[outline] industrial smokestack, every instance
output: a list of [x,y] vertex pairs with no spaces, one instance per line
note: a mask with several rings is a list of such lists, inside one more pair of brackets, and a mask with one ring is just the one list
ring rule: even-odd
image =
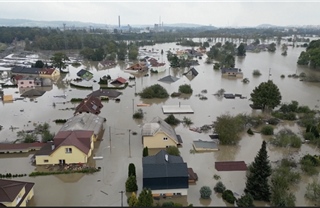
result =
[[118,26],[120,29],[120,14],[118,17]]

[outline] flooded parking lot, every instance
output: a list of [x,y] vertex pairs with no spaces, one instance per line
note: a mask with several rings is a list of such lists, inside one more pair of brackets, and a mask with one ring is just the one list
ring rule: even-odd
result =
[[[304,72],[309,73],[317,73],[311,70],[297,66],[296,62],[303,48],[289,48],[287,57],[281,56],[280,48],[274,53],[265,52],[255,53],[247,53],[246,58],[236,58],[236,67],[241,68],[245,77],[249,79],[251,83],[245,84],[239,79],[229,79],[221,77],[221,72],[213,70],[212,64],[205,64],[205,58],[199,60],[200,65],[194,68],[200,73],[191,81],[181,74],[187,70],[179,69],[168,69],[164,72],[147,76],[137,76],[135,81],[129,81],[130,85],[136,85],[119,91],[123,92],[118,103],[113,100],[104,103],[100,116],[107,118],[103,140],[95,144],[94,155],[104,157],[100,160],[90,161],[90,164],[101,167],[101,171],[90,175],[76,174],[51,176],[23,177],[19,179],[36,183],[35,188],[35,197],[30,201],[30,206],[118,206],[122,203],[120,191],[125,191],[125,182],[127,178],[128,164],[135,163],[139,192],[142,188],[142,144],[140,127],[144,123],[150,121],[156,116],[166,118],[161,109],[162,105],[190,105],[195,113],[186,115],[175,115],[178,119],[182,120],[184,116],[191,118],[195,126],[201,126],[205,124],[212,124],[216,117],[226,113],[234,115],[239,113],[254,114],[260,114],[260,111],[253,110],[249,107],[250,101],[246,99],[219,99],[213,94],[222,88],[231,93],[238,93],[249,98],[252,90],[262,82],[267,81],[269,77],[277,85],[282,95],[282,102],[298,101],[302,105],[307,105],[313,110],[320,104],[319,83],[306,83],[293,78],[288,78],[287,75]],[[111,69],[99,68],[97,63],[85,62],[83,66],[76,68],[69,65],[69,74],[61,76],[51,91],[47,91],[44,95],[31,101],[29,98],[8,103],[1,103],[0,110],[3,129],[0,133],[0,142],[13,141],[17,138],[16,131],[23,129],[32,129],[34,123],[48,122],[51,127],[50,131],[57,133],[62,126],[52,122],[56,119],[66,119],[73,116],[74,110],[61,110],[68,108],[73,108],[77,105],[69,102],[71,98],[83,98],[93,91],[77,89],[63,84],[66,80],[77,78],[76,73],[83,68],[89,69],[94,75],[94,81],[105,75],[109,75],[114,79],[120,76],[127,79],[132,75],[123,71],[128,65],[123,63]],[[209,133],[196,133],[181,124],[174,129],[182,138],[183,144],[180,150],[183,159],[198,175],[199,179],[196,184],[189,186],[188,196],[170,199],[185,205],[192,204],[196,206],[221,206],[230,205],[225,203],[219,195],[213,193],[210,200],[201,200],[199,191],[202,186],[207,185],[213,188],[217,181],[213,177],[214,173],[221,176],[221,180],[227,188],[241,195],[245,186],[245,171],[219,172],[214,167],[215,161],[244,160],[247,164],[252,162],[261,146],[263,140],[268,141],[269,137],[258,134],[253,135],[243,134],[239,143],[235,146],[219,146],[219,151],[208,153],[190,153],[193,141],[198,139],[210,141]],[[180,85],[189,83],[193,89],[193,94],[187,98],[175,98],[144,100],[134,94],[155,83],[159,83],[167,89],[168,93],[177,92]],[[0,165],[2,173],[29,173],[38,169],[30,163],[32,154],[20,154],[16,155],[0,155]],[[296,158],[307,153],[312,154],[319,154],[319,149],[304,143],[300,149],[277,148],[271,145],[267,146],[270,161],[274,164],[283,157],[292,156]],[[293,188],[297,199],[296,206],[312,205],[304,196],[306,185],[313,180],[309,177],[303,176],[299,184]],[[153,48],[157,51],[157,57],[168,65],[165,53],[162,57],[159,52],[179,47],[174,43],[168,43],[145,47],[147,51]],[[148,103],[151,107],[143,107],[144,117],[141,121],[132,119],[132,115],[138,108],[137,103]],[[178,77],[179,81],[169,84],[156,81],[169,74]],[[300,129],[296,123],[285,123],[278,125],[276,131],[285,126],[300,134]],[[12,94],[15,98],[20,96],[17,88],[6,88],[4,94]],[[207,100],[201,100],[195,95],[201,93],[205,88]],[[259,69],[263,74],[259,77],[252,77],[253,69]],[[66,99],[58,99],[53,96],[66,94]],[[129,135],[129,130],[137,132],[137,135]],[[99,89],[98,84],[94,83],[93,90]],[[20,128],[16,130],[9,130],[11,126]],[[258,202],[255,205],[264,206],[265,204]],[[287,76],[280,79],[281,73]],[[127,204],[126,196],[123,203]]]

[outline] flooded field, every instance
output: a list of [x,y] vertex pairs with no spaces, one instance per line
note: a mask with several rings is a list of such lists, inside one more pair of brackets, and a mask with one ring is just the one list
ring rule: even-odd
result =
[[[142,143],[140,125],[158,116],[166,118],[161,109],[162,105],[190,105],[195,113],[188,115],[175,115],[178,119],[182,120],[184,116],[191,118],[195,126],[201,126],[205,124],[212,124],[216,117],[226,113],[234,115],[239,113],[254,114],[260,114],[260,111],[252,110],[249,106],[250,93],[259,84],[268,80],[270,71],[273,82],[279,86],[283,103],[294,100],[313,109],[320,104],[320,83],[306,83],[293,78],[288,78],[287,75],[304,72],[308,74],[320,74],[309,69],[297,66],[296,62],[303,48],[293,48],[289,47],[287,56],[281,56],[280,48],[274,53],[265,52],[255,53],[248,53],[245,58],[236,58],[236,67],[241,68],[245,77],[251,81],[247,84],[242,83],[240,79],[229,79],[221,77],[221,72],[213,70],[212,64],[205,64],[205,57],[199,61],[200,65],[194,68],[200,73],[191,81],[181,74],[188,69],[168,69],[164,72],[147,76],[137,76],[135,81],[129,81],[130,85],[136,85],[119,91],[123,92],[118,103],[113,100],[104,103],[100,116],[107,118],[105,133],[102,141],[95,144],[94,156],[103,156],[103,160],[90,161],[90,164],[101,167],[101,171],[90,175],[76,174],[52,176],[24,177],[17,179],[36,183],[35,188],[35,195],[29,206],[121,206],[121,196],[120,191],[125,191],[125,185],[129,163],[135,163],[137,173],[138,193],[142,188]],[[64,81],[76,78],[76,73],[83,68],[89,69],[94,75],[94,81],[105,75],[110,75],[113,80],[119,76],[127,79],[133,75],[123,71],[129,65],[125,63],[120,63],[114,68],[106,69],[93,62],[84,62],[82,66],[76,68],[69,66],[69,73],[60,77],[53,86],[52,90],[47,92],[42,96],[33,100],[18,100],[11,103],[1,103],[0,110],[1,118],[0,125],[4,126],[0,134],[0,142],[13,141],[17,139],[16,132],[22,129],[32,129],[34,123],[49,122],[52,132],[58,132],[61,126],[54,123],[54,119],[66,119],[73,116],[74,111],[63,109],[77,107],[69,102],[71,98],[83,98],[93,91],[74,88],[66,85]],[[236,160],[244,160],[247,164],[252,162],[261,146],[263,140],[269,141],[269,137],[258,134],[252,135],[244,134],[237,146],[219,146],[220,150],[212,153],[190,153],[193,141],[198,139],[210,141],[209,133],[196,133],[181,124],[175,128],[177,134],[181,135],[183,142],[180,152],[184,160],[198,175],[199,179],[196,184],[189,186],[188,196],[160,200],[173,201],[186,205],[191,204],[195,206],[223,206],[230,205],[223,201],[220,195],[213,193],[210,200],[201,200],[199,191],[202,186],[207,185],[213,188],[217,181],[213,177],[214,173],[221,176],[221,181],[231,190],[242,196],[245,185],[245,171],[218,172],[214,167],[215,161]],[[157,82],[167,89],[168,93],[177,92],[180,85],[189,83],[193,89],[193,94],[187,98],[175,98],[148,100],[143,100],[133,94]],[[40,168],[31,165],[32,154],[0,155],[0,166],[1,173],[29,173]],[[298,158],[306,153],[313,154],[319,154],[319,149],[304,143],[300,149],[277,148],[267,144],[269,160],[273,163],[284,157],[291,156]],[[313,179],[304,175],[301,181],[293,190],[297,198],[296,206],[313,205],[304,198],[305,187]],[[147,51],[154,49],[154,57],[169,64],[166,57],[166,53],[160,54],[160,50],[191,48],[178,46],[174,42],[145,47]],[[219,99],[212,95],[222,88],[231,93],[239,93],[249,99]],[[143,107],[144,117],[141,121],[132,119],[133,114],[138,108],[136,104],[144,102],[152,105],[148,107]],[[158,82],[159,79],[170,74],[180,79],[172,84]],[[285,123],[278,126],[276,131],[285,126],[300,134],[300,128],[294,123]],[[5,88],[5,94],[11,94],[15,97],[20,97],[17,88]],[[200,100],[196,95],[205,89],[207,90],[206,96],[208,100]],[[262,74],[260,77],[252,77],[253,69],[259,69]],[[66,99],[53,97],[66,94]],[[129,130],[137,132],[137,135],[129,135]],[[16,130],[9,130],[11,126],[20,128]],[[94,90],[99,88],[98,84],[94,83]],[[259,207],[267,204],[256,202]],[[281,74],[285,74],[286,78],[280,78]],[[122,203],[127,204],[126,196]]]

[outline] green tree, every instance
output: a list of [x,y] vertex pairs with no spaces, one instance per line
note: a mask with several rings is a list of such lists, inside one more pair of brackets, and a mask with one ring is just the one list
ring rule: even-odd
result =
[[238,46],[237,51],[237,56],[245,56],[246,55],[246,51],[244,43],[242,43]]
[[229,203],[234,204],[235,200],[236,202],[236,197],[235,199],[233,192],[230,190],[225,190],[222,194],[222,198]]
[[133,191],[131,195],[128,199],[128,203],[129,207],[136,207],[138,203],[138,199],[137,199],[135,191],[134,193]]
[[236,201],[238,207],[254,207],[253,201],[253,197],[249,194],[244,194],[246,195],[242,195],[237,201],[237,203]]
[[258,153],[254,160],[254,161],[249,167],[246,184],[245,193],[249,194],[256,200],[260,200],[269,201],[271,193],[270,192],[270,188],[268,182],[268,178],[271,174],[271,167],[269,159],[268,161],[268,156],[266,147],[266,143],[267,142],[263,141],[261,148]]
[[54,53],[54,55],[50,58],[53,66],[59,68],[60,72],[62,70],[60,69],[65,69],[67,66],[66,62],[70,60],[66,54],[62,52],[56,52],[58,53]]
[[200,195],[202,199],[209,199],[212,193],[212,191],[209,186],[202,186],[200,190]]
[[260,106],[264,111],[266,108],[270,108],[272,109],[279,105],[281,102],[282,97],[278,87],[270,80],[267,82],[262,82],[259,86],[255,88],[251,94],[250,93],[251,98],[250,100],[252,101],[254,106]]
[[145,157],[149,155],[148,148],[149,147],[144,147],[143,152],[143,157]]
[[129,177],[128,178],[125,185],[126,185],[126,192],[134,192],[138,190],[137,182],[136,181],[136,177],[133,175],[132,175]]
[[176,118],[175,118],[173,114],[171,114],[165,119],[163,120],[170,125],[178,125],[180,122],[180,120]]
[[38,59],[34,65],[35,68],[42,68],[46,65],[42,62],[44,61],[39,60]]
[[134,164],[132,163],[130,163],[128,167],[128,177],[133,176],[137,177],[136,176],[136,169]]
[[184,85],[180,85],[179,88],[179,92],[187,94],[192,94],[193,90],[192,91],[191,85],[185,84]]
[[320,184],[314,181],[314,182],[308,184],[307,187],[305,195],[306,198],[316,203],[316,206],[319,206],[320,204]]
[[224,145],[235,145],[240,137],[239,138],[239,134],[244,128],[244,122],[241,117],[242,116],[235,116],[235,117],[228,114],[224,114],[224,115],[219,116],[214,123],[214,127],[215,131],[219,136],[220,143]]
[[213,189],[214,189],[215,192],[219,193],[223,193],[226,189],[225,185],[220,181],[218,181]]
[[153,205],[153,199],[151,190],[149,189],[144,188],[139,195],[138,199],[138,203],[137,206],[140,207],[152,207]]
[[174,146],[170,146],[166,148],[166,151],[169,155],[180,156],[180,152],[178,148]]
[[269,44],[267,48],[269,50],[267,51],[274,52],[276,51],[276,44],[274,43],[270,43],[272,44]]
[[297,62],[298,65],[308,65],[309,63],[309,54],[307,52],[303,51],[300,53],[300,55]]
[[47,131],[44,131],[42,134],[42,142],[47,143],[45,142],[52,141],[55,135],[54,133],[50,133],[47,129]]
[[169,96],[169,95],[165,88],[158,84],[153,84],[155,85],[152,85],[143,89],[141,93],[139,93],[140,97],[143,98],[149,99],[154,98],[168,98]]

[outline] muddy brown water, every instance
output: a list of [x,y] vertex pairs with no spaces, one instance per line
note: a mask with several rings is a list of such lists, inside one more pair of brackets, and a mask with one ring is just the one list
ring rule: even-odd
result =
[[[95,144],[94,156],[103,156],[103,160],[90,161],[90,164],[101,167],[101,171],[91,175],[75,174],[54,176],[24,177],[17,179],[35,182],[35,196],[30,202],[31,206],[95,205],[114,206],[121,206],[121,196],[119,192],[125,190],[125,183],[129,163],[134,163],[136,167],[139,192],[142,188],[142,146],[140,128],[142,124],[151,120],[154,116],[167,117],[162,112],[161,105],[177,104],[190,105],[195,113],[186,115],[174,115],[182,120],[184,116],[191,118],[195,126],[201,126],[205,124],[212,124],[216,117],[227,112],[233,115],[240,113],[252,114],[258,114],[262,112],[250,109],[248,99],[219,99],[212,94],[223,87],[228,93],[238,93],[249,98],[253,89],[262,82],[272,79],[278,86],[283,97],[282,102],[298,101],[302,105],[306,105],[314,109],[319,105],[320,95],[319,91],[320,83],[310,83],[302,82],[297,79],[286,77],[290,74],[305,72],[320,75],[320,73],[306,68],[297,66],[296,62],[300,53],[304,48],[289,48],[287,57],[281,56],[280,48],[274,53],[265,52],[255,53],[248,53],[245,58],[236,58],[236,67],[241,68],[245,77],[249,78],[250,83],[244,85],[240,79],[232,79],[222,78],[220,71],[214,71],[212,65],[205,64],[205,58],[199,61],[200,65],[194,68],[200,73],[191,81],[182,75],[183,69],[168,69],[164,72],[147,76],[137,76],[136,81],[129,81],[130,85],[136,85],[122,90],[121,100],[118,104],[113,100],[102,102],[104,106],[100,115],[107,119],[105,132],[102,141]],[[61,110],[77,106],[68,102],[72,98],[83,98],[93,90],[81,90],[63,84],[66,79],[76,78],[76,73],[83,68],[88,68],[94,75],[94,79],[98,81],[103,75],[109,75],[113,78],[120,76],[127,78],[132,75],[123,71],[127,66],[125,62],[113,68],[103,68],[97,63],[85,62],[82,66],[76,68],[69,66],[70,73],[62,76],[55,83],[50,91],[32,101],[28,98],[24,101],[20,100],[9,103],[1,103],[0,110],[1,118],[0,125],[4,126],[0,134],[0,142],[15,141],[17,131],[23,129],[33,129],[33,124],[47,122],[51,125],[51,131],[56,133],[62,127],[53,122],[54,119],[66,119],[73,116],[73,110]],[[267,141],[271,138],[257,134],[250,136],[244,133],[237,146],[220,146],[220,151],[208,153],[190,153],[192,146],[192,141],[200,139],[209,141],[209,133],[200,133],[192,132],[181,124],[175,127],[176,132],[182,136],[183,144],[180,151],[183,158],[199,177],[197,183],[189,186],[188,196],[173,198],[160,199],[161,204],[164,201],[174,201],[185,205],[190,204],[197,206],[230,206],[221,199],[221,195],[213,193],[210,200],[201,200],[199,191],[202,186],[207,185],[213,188],[217,181],[213,177],[214,173],[221,176],[221,180],[227,188],[241,195],[245,186],[245,172],[241,171],[225,172],[218,172],[214,167],[215,161],[236,160],[244,160],[247,164],[253,161],[260,147],[263,140]],[[176,92],[181,84],[191,84],[194,93],[188,98],[176,98],[145,100],[133,95],[136,92],[140,92],[143,88],[158,83],[166,88],[169,93]],[[1,173],[27,173],[44,168],[32,166],[31,161],[32,153],[13,155],[0,155],[0,166]],[[282,158],[292,156],[296,159],[307,153],[314,154],[319,154],[319,149],[304,143],[300,149],[278,148],[268,145],[269,158],[273,165]],[[297,198],[296,205],[300,206],[313,204],[304,198],[306,185],[315,178],[303,176],[299,184],[292,188]],[[173,43],[144,47],[148,50],[154,49],[154,56],[167,63],[166,55],[160,56],[160,50],[190,48],[178,46]],[[151,104],[151,106],[142,108],[145,114],[143,120],[132,120],[132,113],[138,109],[135,105],[142,102]],[[179,77],[179,80],[170,84],[156,81],[169,74]],[[287,127],[300,134],[300,129],[295,123],[285,123],[278,125],[277,130]],[[18,89],[4,89],[5,94],[11,94],[15,97],[19,97]],[[201,100],[195,96],[205,89],[208,91],[205,95],[208,100]],[[252,77],[253,69],[259,69],[263,74],[259,77]],[[52,96],[67,94],[67,99],[59,99]],[[129,129],[139,134],[130,136],[130,147],[129,144]],[[262,207],[269,204],[261,202],[254,203]],[[9,130],[10,126],[19,127],[19,130]],[[128,194],[124,194],[123,204],[127,204],[126,199]],[[94,82],[94,90],[98,89],[98,85]],[[281,74],[287,75],[284,79],[280,78]],[[53,108],[53,102],[58,103]],[[272,74],[269,78],[269,69]]]

